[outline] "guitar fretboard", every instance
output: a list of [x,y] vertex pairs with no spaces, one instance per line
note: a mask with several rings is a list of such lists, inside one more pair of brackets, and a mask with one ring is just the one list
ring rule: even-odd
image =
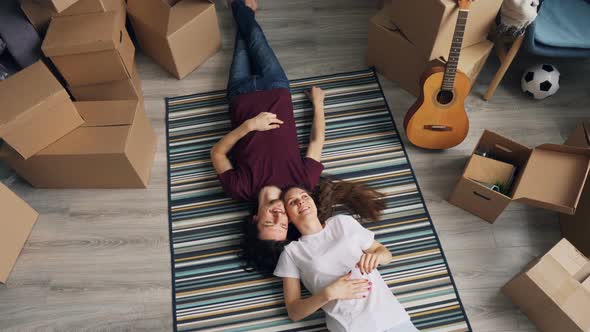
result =
[[467,21],[469,11],[465,9],[460,9],[458,15],[455,28],[448,59],[446,66],[445,72],[443,78],[442,90],[448,91],[452,91],[454,85],[455,75],[457,70],[462,43]]

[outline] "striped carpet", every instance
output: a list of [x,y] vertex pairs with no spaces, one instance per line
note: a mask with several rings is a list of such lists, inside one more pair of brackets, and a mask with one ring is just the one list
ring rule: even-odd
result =
[[[205,93],[166,99],[168,144],[170,232],[173,273],[173,308],[176,331],[325,331],[324,317],[321,310],[299,323],[288,320],[283,302],[281,280],[243,271],[237,258],[241,219],[247,215],[246,204],[232,202],[222,191],[209,158],[210,149],[230,128],[225,91]],[[303,92],[315,84],[327,91],[325,106],[327,127],[325,148],[322,157],[326,173],[348,180],[360,180],[387,194],[387,206],[381,221],[366,225],[376,234],[376,238],[394,253],[394,262],[379,269],[392,291],[410,314],[415,325],[422,331],[466,331],[470,329],[439,242],[376,76],[372,69],[291,81],[294,110],[302,152],[306,149],[306,139],[309,135],[313,111]]]

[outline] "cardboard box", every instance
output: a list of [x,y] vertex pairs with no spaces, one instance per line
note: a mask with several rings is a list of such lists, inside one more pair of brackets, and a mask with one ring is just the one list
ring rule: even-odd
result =
[[[398,82],[401,87],[417,97],[420,93],[420,78],[426,69],[434,65],[444,65],[445,61],[438,56],[433,58],[420,52],[420,50],[401,33],[387,14],[387,6],[370,20],[368,43],[367,60],[369,66],[373,66],[388,79]],[[478,44],[462,49],[458,69],[466,74],[470,79],[473,85],[482,69],[493,47],[493,43],[487,40]],[[448,54],[448,49],[444,54],[445,58]]]
[[5,284],[11,271],[12,270],[21,251],[38,217],[38,213],[25,202],[1,183],[0,184],[0,210],[1,212],[0,225],[1,230],[0,235],[0,282]]
[[79,0],[46,0],[43,2],[46,2],[48,6],[58,13],[63,11],[71,6]]
[[119,81],[110,82],[84,86],[76,86],[78,87],[69,86],[68,89],[76,101],[89,101],[112,100],[139,100],[143,98],[143,94],[139,74],[136,66],[134,63],[131,78]]
[[516,174],[508,196],[492,190],[470,178],[470,172],[475,156],[471,157],[463,173],[449,199],[450,203],[460,207],[476,215],[492,224],[512,200],[529,205],[568,214],[575,213],[590,166],[590,150],[557,144],[544,144],[532,149],[518,143],[493,132],[485,130],[474,151],[479,150],[488,151],[495,159],[517,166]]
[[570,332],[590,332],[590,315],[588,315],[590,306],[590,261],[584,256],[570,243],[565,238],[558,243],[548,253],[535,260],[522,272],[516,276],[501,289],[541,331],[553,332],[557,331]]
[[49,26],[46,37],[42,45],[42,50],[53,62],[69,85],[76,86],[95,84],[127,79],[131,77],[131,71],[134,61],[135,49],[124,26],[121,22],[119,12],[107,12],[106,13],[90,14],[75,16],[54,17]]
[[220,33],[214,3],[206,0],[128,0],[128,12],[136,35],[143,51],[178,79],[184,78],[219,50],[221,46]]
[[27,160],[23,160],[9,148],[3,147],[0,152],[4,159],[15,171],[32,185],[39,188],[144,188],[148,185],[155,152],[156,140],[153,128],[143,109],[143,101],[101,101],[97,102],[76,102],[75,106],[86,121],[85,125],[69,134]]
[[[566,238],[578,249],[587,256],[590,256],[590,180],[587,179],[582,193],[578,207],[574,215],[560,214],[560,223],[562,235]],[[585,122],[580,124],[565,142],[566,145],[575,146],[590,149],[590,122]]]
[[94,13],[99,13],[103,12],[114,11],[118,13],[123,26],[125,24],[126,12],[124,0],[80,0],[60,13],[57,13],[53,7],[41,0],[20,0],[21,8],[29,20],[40,34],[45,34],[52,17],[57,16],[70,16]]
[[70,99],[69,95],[47,68],[41,60],[3,81],[0,81],[0,100],[1,104],[0,119],[0,137],[25,159],[40,151],[70,132],[82,125],[83,121]]
[[[448,56],[459,10],[456,0],[424,0],[420,1],[392,0],[388,14],[404,36],[414,44],[420,53],[431,58],[436,58],[440,56]],[[462,46],[466,47],[477,44],[485,40],[500,8],[503,0],[485,0],[471,2],[468,18]]]

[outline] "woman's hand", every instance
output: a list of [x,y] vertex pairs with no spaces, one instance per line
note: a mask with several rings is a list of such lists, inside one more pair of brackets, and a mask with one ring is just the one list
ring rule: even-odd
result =
[[248,120],[247,119],[249,131],[265,131],[279,128],[283,121],[279,120],[276,114],[267,112],[261,112],[255,117]]
[[323,292],[327,300],[329,301],[341,299],[359,299],[367,297],[363,294],[371,290],[372,283],[365,279],[350,279],[351,273],[350,271],[349,273],[339,278],[333,283],[325,288]]
[[319,105],[323,105],[325,96],[325,92],[319,87],[313,86],[312,89],[304,91],[304,92],[309,99],[315,106]]
[[368,274],[372,272],[379,264],[379,255],[375,253],[364,253],[357,264],[357,266],[360,270],[362,274]]

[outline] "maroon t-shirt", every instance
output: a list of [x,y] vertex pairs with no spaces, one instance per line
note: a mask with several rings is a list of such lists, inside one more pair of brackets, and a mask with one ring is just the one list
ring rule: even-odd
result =
[[302,185],[311,190],[317,185],[323,167],[321,163],[310,158],[302,158],[299,147],[290,93],[288,89],[281,88],[265,91],[258,91],[238,96],[233,99],[230,108],[232,127],[236,128],[245,121],[263,112],[268,112],[276,114],[278,119],[284,122],[280,128],[266,131],[252,131],[235,144],[229,155],[234,168],[219,175],[219,179],[225,192],[231,197],[238,200],[255,200],[260,189],[267,185],[274,185],[281,188],[293,185]]

